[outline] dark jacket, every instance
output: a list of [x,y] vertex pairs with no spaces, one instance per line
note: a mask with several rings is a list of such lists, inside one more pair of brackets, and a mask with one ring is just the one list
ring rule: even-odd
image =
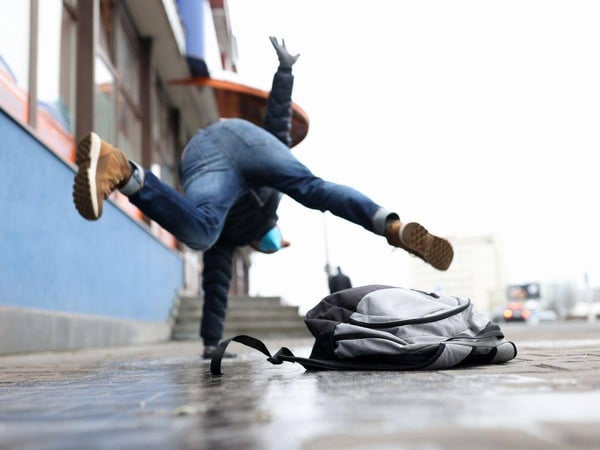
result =
[[350,278],[344,274],[338,269],[337,273],[329,277],[328,283],[329,285],[330,293],[334,293],[342,290],[352,288],[352,284]]
[[[252,240],[257,240],[277,223],[277,210],[281,196],[279,192],[271,188],[264,187],[251,191],[240,198],[229,212],[219,239],[215,245],[204,252],[202,282],[204,297],[203,313],[200,333],[205,345],[216,345],[223,337],[223,326],[226,314],[227,300],[232,274],[232,259],[236,247],[248,245]],[[274,76],[271,91],[268,98],[263,127],[270,132],[289,147],[291,143],[291,129],[293,76],[291,70],[279,68]]]

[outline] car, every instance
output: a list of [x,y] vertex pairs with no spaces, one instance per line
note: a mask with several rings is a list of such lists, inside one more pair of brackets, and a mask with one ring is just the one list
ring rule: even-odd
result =
[[503,318],[506,322],[515,321],[523,322],[528,320],[531,316],[531,311],[525,307],[525,305],[521,302],[514,301],[509,303],[504,309],[502,314]]

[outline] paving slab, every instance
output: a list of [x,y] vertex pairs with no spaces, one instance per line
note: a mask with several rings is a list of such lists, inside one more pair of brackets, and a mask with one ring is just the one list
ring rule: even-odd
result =
[[[542,324],[535,326],[504,324],[502,329],[519,346],[519,356],[509,363],[441,371],[411,372],[308,372],[297,364],[270,365],[262,354],[234,343],[231,348],[239,357],[223,363],[224,376],[212,376],[208,371],[209,362],[201,359],[199,342],[174,342],[133,347],[25,354],[0,357],[0,449],[367,449],[600,449],[600,324],[578,323]],[[284,344],[300,356],[309,356],[312,339],[286,338],[265,342],[273,352]]]

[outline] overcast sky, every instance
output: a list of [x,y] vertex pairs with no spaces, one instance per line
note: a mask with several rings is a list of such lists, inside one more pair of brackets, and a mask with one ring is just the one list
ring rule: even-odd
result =
[[[278,61],[267,36],[285,37],[289,51],[302,54],[295,66],[294,99],[310,117],[309,136],[292,151],[320,177],[355,187],[409,221],[419,221],[435,233],[451,237],[495,233],[504,241],[510,282],[581,280],[587,270],[593,285],[600,284],[597,154],[600,142],[600,1],[471,1],[229,0],[233,31],[238,40],[240,80],[267,90]],[[328,292],[325,277],[325,227],[331,264],[342,266],[355,284],[384,283],[401,286],[409,284],[409,258],[403,251],[392,251],[384,239],[330,215],[307,209],[286,197],[280,208],[280,225],[293,246],[273,256],[256,255],[253,261],[251,289],[254,294],[282,295],[289,303],[312,305]]]

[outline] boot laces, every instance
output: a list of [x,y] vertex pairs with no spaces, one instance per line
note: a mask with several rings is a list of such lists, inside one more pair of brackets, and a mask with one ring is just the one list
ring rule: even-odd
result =
[[124,179],[122,175],[112,180],[111,181],[109,185],[109,189],[105,192],[104,193],[104,198],[106,199],[110,194],[112,192],[119,186]]

